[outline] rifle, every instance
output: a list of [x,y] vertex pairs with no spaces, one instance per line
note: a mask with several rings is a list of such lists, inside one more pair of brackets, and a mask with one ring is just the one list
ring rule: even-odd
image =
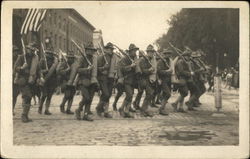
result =
[[27,64],[27,60],[25,54],[26,56],[26,52],[24,43],[23,38],[21,38],[22,48],[23,48],[24,60],[24,64]]
[[71,68],[70,67],[65,56],[64,57],[63,53],[61,49],[59,49],[59,52],[63,58],[66,62],[67,66],[67,68]]
[[156,53],[155,51],[156,55],[158,55],[161,60],[163,60],[164,64],[168,67],[170,68],[170,67],[165,59],[156,51]]
[[128,59],[132,62],[130,63],[134,63],[134,62],[133,58],[132,60],[130,56],[117,46],[118,45],[113,44],[113,46],[115,46],[123,55],[128,57]]
[[143,51],[140,51],[140,52],[144,59],[148,60],[147,61],[151,66],[152,67],[153,67],[152,63],[150,61]]
[[48,70],[47,60],[45,55],[45,51],[43,43],[41,41],[41,45],[43,53],[45,64],[46,70]]
[[73,39],[72,42],[76,45],[79,50],[81,54],[86,60],[89,66],[93,66],[92,65],[88,58],[87,59],[87,55],[85,53],[85,49],[80,47]]
[[101,50],[101,52],[104,58],[106,64],[108,64],[107,58],[106,57],[104,53],[104,51],[100,44],[98,42],[98,45]]
[[175,47],[169,42],[170,47],[172,47],[175,51],[179,57],[181,57],[183,61],[187,63],[186,59],[182,56],[180,52],[183,52],[181,50]]

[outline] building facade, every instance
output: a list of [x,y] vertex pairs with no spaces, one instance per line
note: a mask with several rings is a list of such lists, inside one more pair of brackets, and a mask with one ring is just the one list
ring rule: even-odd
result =
[[[50,38],[52,43],[53,48],[55,51],[59,51],[59,49],[67,53],[71,50],[75,53],[79,55],[79,51],[73,41],[75,41],[79,46],[85,45],[90,42],[93,42],[93,33],[96,28],[92,25],[74,9],[47,9],[46,16],[39,31],[39,32],[35,38],[37,41],[45,43],[45,38]],[[20,47],[20,41],[19,43],[20,35],[20,29],[28,10],[26,9],[13,9],[13,39],[13,43]],[[34,39],[33,35],[27,35],[26,41]]]

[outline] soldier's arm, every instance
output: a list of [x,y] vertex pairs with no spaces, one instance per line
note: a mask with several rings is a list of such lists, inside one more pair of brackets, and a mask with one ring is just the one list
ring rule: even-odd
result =
[[57,69],[57,74],[62,75],[66,75],[70,70],[71,69],[67,67],[65,62],[59,62]]
[[122,60],[121,62],[120,60],[120,65],[121,71],[125,73],[131,71],[132,68],[131,65],[126,65],[124,60]]
[[23,60],[22,59],[24,58],[23,55],[19,55],[14,65],[14,68],[16,72],[22,72],[23,70],[21,68],[23,64]]
[[98,62],[97,61],[98,65],[98,69],[99,71],[103,71],[108,69],[110,64],[106,64],[104,63],[104,59],[103,55],[101,56],[99,56],[97,60]]
[[45,66],[45,60],[42,58],[39,63],[40,71],[42,74],[45,73],[49,72],[48,71]]
[[172,69],[171,68],[167,69],[164,69],[164,65],[163,61],[159,61],[157,64],[157,71],[159,75],[163,75],[170,74],[172,73]]

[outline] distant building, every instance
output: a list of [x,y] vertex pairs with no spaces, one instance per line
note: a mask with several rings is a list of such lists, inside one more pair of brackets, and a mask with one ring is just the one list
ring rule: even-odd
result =
[[[74,51],[74,53],[78,53],[77,48],[72,41],[74,40],[77,44],[82,45],[82,44],[86,45],[88,42],[93,41],[93,34],[95,27],[91,24],[82,16],[74,9],[48,9],[44,20],[38,34],[38,39],[44,43],[45,38],[47,37],[51,38],[52,42],[53,49],[56,51],[60,49],[65,52],[67,52],[70,50]],[[25,17],[28,10],[26,9],[13,9],[13,39],[13,43],[20,47],[20,29]],[[32,36],[28,36],[25,41],[30,41],[27,39],[32,39]]]
[[100,54],[101,52],[99,51],[101,51],[99,47],[98,44],[99,44],[103,47],[104,46],[104,42],[102,36],[102,31],[100,30],[95,30],[93,34],[93,45],[97,48],[99,48],[98,51]]

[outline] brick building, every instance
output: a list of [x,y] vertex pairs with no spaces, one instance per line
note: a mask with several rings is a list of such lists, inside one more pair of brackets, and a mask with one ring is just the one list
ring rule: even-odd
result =
[[[84,44],[85,46],[88,42],[93,41],[93,33],[96,28],[92,25],[82,16],[74,9],[48,9],[44,20],[38,34],[37,33],[36,39],[38,39],[44,43],[44,39],[47,37],[50,37],[52,41],[52,45],[55,51],[60,49],[67,52],[72,49],[77,54],[77,48],[72,41],[73,40],[79,44]],[[23,22],[26,14],[28,10],[26,9],[13,9],[13,43],[20,47],[21,47],[20,42],[21,37],[19,32]],[[27,35],[25,39],[27,41],[35,37],[31,35]]]

